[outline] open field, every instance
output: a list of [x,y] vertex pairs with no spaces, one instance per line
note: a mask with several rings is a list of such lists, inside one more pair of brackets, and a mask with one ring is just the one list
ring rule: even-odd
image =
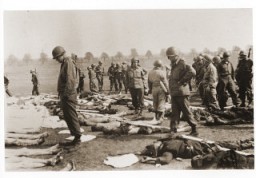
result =
[[[109,166],[103,164],[103,160],[109,155],[115,155],[125,153],[132,153],[143,150],[145,146],[151,143],[157,139],[165,137],[167,134],[138,135],[126,136],[108,136],[104,135],[100,132],[91,132],[90,127],[85,127],[84,125],[85,134],[94,135],[98,137],[91,141],[84,143],[73,149],[69,150],[65,150],[64,159],[61,163],[54,167],[47,167],[37,170],[57,171],[63,169],[69,160],[74,160],[78,171],[101,170],[166,170],[187,169],[191,169],[190,159],[187,159],[180,161],[173,160],[169,165],[162,166],[158,168],[153,165],[138,163],[130,167],[123,169],[115,169]],[[29,72],[32,69],[36,68],[39,74],[40,86],[40,91],[43,93],[49,93],[56,94],[56,86],[60,64],[54,62],[43,65],[17,66],[6,66],[5,71],[8,75],[10,82],[9,89],[14,95],[19,96],[31,95],[32,87],[31,76]],[[207,126],[200,125],[198,129],[201,137],[207,139],[217,141],[237,141],[241,139],[246,139],[254,136],[254,124],[245,124],[243,125]],[[55,130],[51,129],[45,129],[51,134],[40,147],[44,147],[54,145],[60,141],[62,141],[69,135],[58,135],[58,129]],[[197,95],[194,95],[191,99],[191,105],[200,105],[200,101]],[[117,108],[120,111],[125,111],[130,112],[127,107],[114,105],[113,108]],[[109,87],[109,82],[106,75],[104,88],[106,91]],[[152,62],[141,65],[147,69],[151,69]],[[153,117],[153,113],[145,112],[144,113],[146,117]],[[161,125],[168,126],[169,124],[169,120],[165,120]],[[88,89],[88,75],[85,81],[85,89]]]

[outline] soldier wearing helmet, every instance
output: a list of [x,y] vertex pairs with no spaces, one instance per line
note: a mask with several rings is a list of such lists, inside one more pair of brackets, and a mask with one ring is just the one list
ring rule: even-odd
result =
[[111,65],[108,70],[108,74],[110,82],[110,90],[109,95],[112,91],[113,87],[115,87],[115,92],[119,91],[118,90],[118,86],[116,82],[115,75],[115,65],[112,61]]
[[221,62],[221,58],[219,56],[215,56],[212,60],[213,61],[213,65],[217,68],[218,64]]
[[[162,69],[163,65],[161,60],[156,60],[154,63],[154,68],[149,72],[148,77],[148,82],[149,94],[152,93],[153,99],[153,104],[155,115],[156,120],[160,122],[161,122],[164,114],[165,108],[165,103],[166,99],[169,94],[169,90],[167,82],[166,74],[164,70]],[[164,84],[164,89],[163,87]]]
[[219,81],[218,82],[217,92],[218,94],[218,100],[220,108],[223,110],[226,105],[227,99],[228,101],[228,96],[227,92],[229,93],[232,99],[233,104],[236,106],[238,106],[238,98],[235,90],[234,75],[234,69],[232,64],[229,60],[230,55],[228,52],[224,52],[223,54],[223,58],[222,60],[217,67]]
[[201,88],[202,86],[204,93],[203,91],[204,97],[203,95],[204,102],[203,102],[209,110],[218,110],[220,109],[216,97],[217,93],[216,89],[218,81],[218,76],[216,67],[212,64],[212,60],[210,56],[206,54],[207,55],[204,55],[205,62],[204,64],[205,70],[206,68],[202,81],[200,82]]
[[245,55],[244,51],[240,51],[239,56],[239,60],[236,71],[235,72],[235,76],[239,89],[239,97],[241,100],[241,107],[245,107],[246,105],[246,98],[247,96],[248,104],[249,105],[251,104],[253,99],[252,88],[252,81],[253,73],[252,75],[253,68],[252,70],[253,65],[253,61],[251,59],[247,58],[246,53]]
[[103,77],[104,73],[104,69],[102,65],[102,63],[103,62],[99,61],[98,65],[95,70],[96,71],[96,75],[98,82],[98,86],[100,93],[103,89],[103,82],[104,84],[103,80],[104,78]]
[[194,71],[192,70],[191,66],[187,65],[184,60],[179,57],[179,53],[178,52],[174,47],[171,47],[167,49],[166,54],[168,58],[171,62],[172,69],[171,70],[171,74],[169,80],[169,90],[171,94],[172,112],[171,120],[170,125],[171,134],[176,133],[177,131],[177,124],[179,123],[180,119],[180,115],[181,111],[184,117],[187,121],[190,126],[191,126],[192,130],[190,134],[195,136],[199,135],[196,129],[197,123],[192,114],[189,108],[190,104],[188,98],[190,94],[188,83],[195,75]]
[[145,71],[144,73],[143,68],[138,65],[139,64],[139,60],[136,58],[132,58],[131,61],[131,67],[128,69],[127,74],[127,84],[129,88],[129,90],[131,94],[132,99],[132,103],[135,109],[135,110],[134,114],[138,114],[140,117],[142,114],[142,113],[144,105],[144,92],[147,92],[147,89],[145,81]]
[[30,70],[30,72],[32,75],[32,80],[31,80],[33,84],[32,95],[39,95],[39,82],[37,72],[35,71]]
[[98,89],[96,84],[97,82],[96,72],[95,68],[96,66],[95,64],[91,64],[91,67],[88,71],[89,81],[90,91],[93,92],[98,92]]
[[58,88],[57,86],[59,96],[61,101],[61,107],[63,111],[64,117],[70,131],[71,135],[75,136],[74,137],[74,140],[70,142],[62,143],[60,144],[66,146],[75,145],[79,144],[81,142],[80,137],[81,137],[80,126],[77,113],[76,111],[77,95],[77,91],[76,91],[78,83],[78,73],[73,60],[69,57],[67,57],[66,52],[63,47],[59,46],[57,46],[52,50],[53,59],[57,60],[61,65],[60,72],[58,80]]

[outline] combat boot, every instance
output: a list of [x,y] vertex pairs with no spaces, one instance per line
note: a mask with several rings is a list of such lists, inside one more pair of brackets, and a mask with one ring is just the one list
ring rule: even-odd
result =
[[144,110],[140,109],[138,115],[138,116],[142,116],[142,111]]
[[189,135],[194,136],[195,136],[195,137],[199,135],[198,131],[197,133],[196,127],[192,127],[192,130]]

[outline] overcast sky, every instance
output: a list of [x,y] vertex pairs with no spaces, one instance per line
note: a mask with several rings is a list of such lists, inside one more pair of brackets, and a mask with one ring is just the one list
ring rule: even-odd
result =
[[130,48],[136,48],[139,54],[145,54],[147,50],[151,50],[153,53],[158,54],[162,48],[166,48],[173,45],[186,52],[193,48],[201,51],[206,47],[214,51],[219,47],[223,47],[231,49],[233,45],[237,45],[243,48],[247,45],[252,43],[252,9],[213,9],[201,10],[196,10],[111,10],[106,10],[64,11],[4,11],[4,57],[7,58],[11,53],[19,58],[23,57],[25,53],[30,53],[33,58],[38,58],[42,51],[46,53],[51,57],[51,51],[57,45],[62,45],[69,53],[73,52],[80,56],[84,56],[85,52],[90,51],[96,56],[100,56],[101,52],[106,52],[110,55],[114,55],[119,51],[126,55],[130,54]]

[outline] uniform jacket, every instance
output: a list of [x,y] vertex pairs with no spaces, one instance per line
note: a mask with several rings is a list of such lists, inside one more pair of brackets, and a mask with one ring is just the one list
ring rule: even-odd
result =
[[97,75],[103,75],[104,73],[104,69],[102,65],[98,65],[95,70]]
[[38,78],[36,74],[32,74],[32,81],[33,85],[38,85],[39,83]]
[[115,67],[114,66],[110,66],[108,70],[108,74],[109,78],[114,78],[115,74]]
[[162,86],[160,84],[160,80],[163,83],[167,91],[169,90],[167,82],[166,74],[164,70],[158,67],[155,67],[154,69],[149,72],[148,76],[148,80],[149,90],[152,90],[153,86],[154,87]]
[[195,75],[194,69],[193,71],[191,67],[192,66],[187,65],[184,60],[180,59],[174,64],[172,64],[171,74],[169,80],[169,89],[172,97],[173,96],[185,96],[190,95],[190,91],[189,88],[188,83]]
[[242,59],[240,60],[239,60],[235,74],[237,76],[235,76],[237,81],[240,81],[246,79],[244,80],[248,79],[251,79],[252,77],[253,65],[253,61],[251,59],[245,60],[247,59]]
[[78,85],[79,79],[79,74],[74,62],[71,58],[67,57],[67,59],[66,57],[61,65],[60,70],[58,81],[58,83],[57,90],[60,96],[66,96],[66,97],[76,93],[76,89]]
[[92,68],[88,71],[89,79],[92,80],[96,79],[96,74],[97,76],[95,69],[92,69]]
[[217,67],[218,75],[219,75],[219,79],[227,77],[227,76],[231,76],[232,79],[234,79],[234,69],[232,63],[228,62],[230,61],[222,60]]
[[143,68],[139,67],[133,68],[135,67],[130,67],[127,72],[127,83],[129,88],[136,88],[134,89],[142,88],[146,88],[145,79],[145,73]]
[[217,85],[218,81],[218,75],[216,67],[211,63],[206,67],[206,69],[202,82],[205,85],[209,85],[207,86],[214,87],[214,89]]

